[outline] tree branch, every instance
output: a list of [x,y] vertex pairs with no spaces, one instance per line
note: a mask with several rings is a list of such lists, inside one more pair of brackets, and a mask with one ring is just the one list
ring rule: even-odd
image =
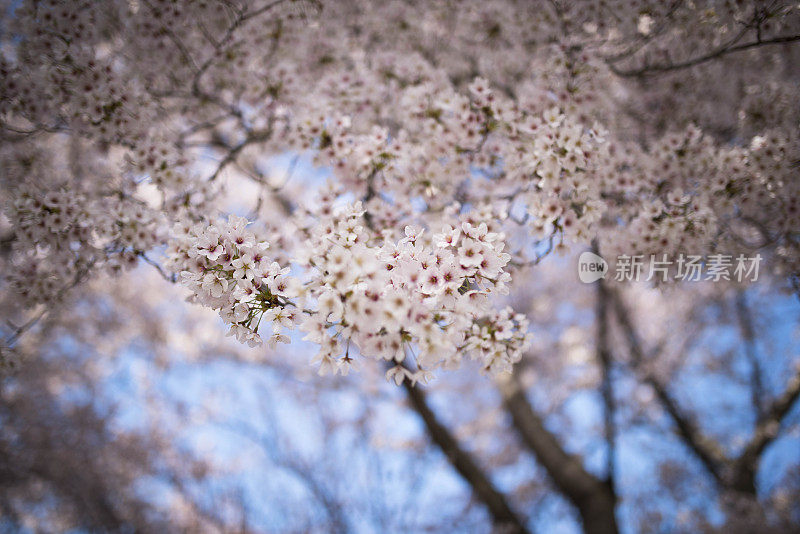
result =
[[611,71],[618,76],[627,77],[632,77],[648,75],[666,72],[688,68],[713,60],[728,54],[762,46],[795,42],[800,40],[800,35],[791,35],[772,38],[763,40],[759,39],[755,41],[737,45],[726,45],[706,54],[683,62],[646,66],[638,69],[624,70],[618,69],[610,61],[608,64]]
[[527,399],[517,376],[515,374],[500,381],[500,389],[505,407],[511,416],[513,424],[522,440],[535,455],[539,463],[543,466],[558,489],[578,510],[582,519],[584,531],[591,534],[612,534],[618,531],[615,515],[616,500],[609,486],[585,470],[579,457],[566,453],[555,436],[546,428],[543,421],[534,411]]
[[777,438],[782,423],[800,397],[800,367],[790,380],[782,394],[774,400],[770,407],[759,420],[752,438],[738,458],[733,463],[733,475],[732,479],[734,488],[741,491],[755,494],[755,475],[758,463],[764,450]]
[[250,132],[245,139],[232,147],[228,147],[228,151],[218,165],[213,173],[207,181],[211,182],[215,181],[227,166],[235,162],[240,153],[247,147],[252,144],[269,140],[272,135],[272,130],[273,124],[271,119],[266,130]]
[[737,295],[735,305],[740,330],[744,343],[745,355],[750,366],[750,380],[752,401],[756,414],[757,418],[761,418],[764,412],[763,403],[763,383],[761,369],[756,353],[755,334],[750,313],[747,306],[745,293],[741,290]]
[[[612,492],[616,495],[615,480],[616,443],[615,413],[615,406],[613,394],[612,374],[612,362],[610,346],[610,337],[608,299],[608,291],[601,278],[597,284],[597,302],[596,309],[597,331],[597,357],[601,370],[602,381],[601,386],[601,392],[604,404],[604,432],[607,445],[607,480]],[[592,249],[597,250],[596,245]]]
[[[761,411],[753,436],[737,459],[728,459],[717,444],[710,438],[704,435],[693,421],[682,413],[678,405],[671,397],[666,389],[651,373],[644,377],[654,390],[658,398],[674,422],[683,441],[698,458],[721,486],[752,495],[756,495],[755,478],[758,463],[763,452],[777,437],[782,423],[800,397],[800,369],[792,376],[783,392],[767,409]],[[618,294],[611,293],[617,317],[630,347],[633,366],[639,367],[643,358],[643,351],[628,314]],[[743,333],[744,338],[748,336],[746,328]],[[741,305],[741,301],[737,301],[737,306]]]
[[327,527],[329,532],[338,533],[345,533],[349,531],[349,523],[341,505],[332,495],[330,491],[320,482],[313,469],[306,465],[299,456],[293,457],[284,451],[277,438],[271,435],[275,433],[274,428],[268,432],[260,431],[247,421],[235,419],[231,422],[217,423],[222,427],[247,439],[260,448],[265,455],[274,463],[294,475],[305,484],[307,488],[313,496],[320,504],[326,515],[329,523]]
[[[701,462],[718,483],[724,485],[723,470],[728,461],[719,446],[710,438],[705,436],[693,420],[687,415],[683,414],[679,406],[669,393],[664,385],[650,372],[646,372],[644,379],[653,389],[662,406],[673,421],[677,429],[677,433],[682,439],[685,444]],[[613,291],[608,293],[614,306],[615,315],[626,339],[631,356],[632,367],[640,371],[644,358],[644,351],[640,340],[634,328],[627,310],[619,295]]]
[[270,10],[280,4],[285,2],[285,0],[276,0],[250,12],[245,8],[239,11],[233,21],[226,30],[225,33],[217,43],[214,53],[195,70],[195,74],[191,83],[192,93],[198,96],[204,94],[200,88],[201,80],[203,76],[218,58],[226,51],[226,47],[233,38],[236,31],[238,29],[248,21]]
[[523,533],[528,532],[523,521],[511,508],[504,495],[497,490],[491,481],[469,452],[464,450],[446,427],[442,424],[429,406],[424,392],[419,385],[412,385],[409,380],[404,380],[403,385],[407,393],[410,405],[420,416],[425,424],[430,438],[442,451],[450,463],[471,487],[476,495],[487,507],[492,516],[494,524],[498,529],[506,532]]

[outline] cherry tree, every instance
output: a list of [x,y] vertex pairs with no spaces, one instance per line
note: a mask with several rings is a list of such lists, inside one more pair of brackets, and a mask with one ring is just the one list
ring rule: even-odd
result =
[[[796,355],[764,359],[765,334],[756,326],[782,292],[800,295],[798,48],[800,13],[791,1],[617,2],[585,0],[532,3],[470,1],[453,2],[155,1],[64,2],[30,0],[4,6],[0,92],[3,316],[7,321],[0,357],[5,368],[25,367],[24,338],[39,336],[49,323],[76,314],[85,292],[142,282],[136,265],[147,267],[181,290],[191,306],[214,311],[250,357],[268,363],[271,352],[326,374],[373,382],[383,377],[403,390],[434,443],[466,482],[497,528],[525,532],[530,526],[517,497],[501,490],[483,461],[431,406],[425,386],[441,391],[454,375],[477,374],[473,382],[492,387],[519,447],[532,453],[555,490],[573,507],[587,532],[617,532],[619,497],[631,498],[616,476],[621,428],[661,414],[725,505],[724,516],[741,526],[746,515],[779,526],[797,521],[797,511],[773,503],[757,490],[756,475],[764,452],[791,423],[800,385]],[[716,437],[678,397],[679,375],[690,366],[693,343],[730,322],[743,348],[753,418],[747,437],[730,427]],[[606,465],[599,471],[579,459],[546,419],[570,393],[588,388],[600,392]],[[575,250],[591,250],[620,269],[635,257],[653,289],[613,275],[576,288],[576,263],[564,260]],[[708,340],[704,369],[736,381],[741,373],[738,360]],[[592,313],[589,323],[557,316],[554,300]],[[716,276],[697,284],[684,277],[684,257]],[[758,310],[749,302],[760,287],[772,292]],[[274,173],[274,161],[289,156],[286,173]],[[299,343],[314,350],[305,356],[290,348]],[[546,391],[553,399],[545,403],[532,400]]]

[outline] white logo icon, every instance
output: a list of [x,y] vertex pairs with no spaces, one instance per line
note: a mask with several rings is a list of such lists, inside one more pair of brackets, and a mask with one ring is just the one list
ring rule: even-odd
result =
[[609,270],[607,262],[600,256],[589,251],[585,251],[580,255],[578,265],[578,275],[581,282],[586,283],[591,283],[605,277]]

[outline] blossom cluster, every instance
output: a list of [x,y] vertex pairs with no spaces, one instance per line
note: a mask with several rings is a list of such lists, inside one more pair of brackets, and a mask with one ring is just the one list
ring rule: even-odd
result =
[[46,190],[23,184],[16,192],[13,204],[8,207],[6,214],[15,226],[14,255],[9,276],[16,289],[30,304],[51,303],[57,301],[65,290],[85,276],[89,269],[102,267],[113,272],[135,264],[138,255],[152,248],[160,242],[161,215],[134,198],[128,197],[119,202],[102,197],[98,198],[76,189],[63,187]]
[[[486,223],[474,225],[464,221],[459,227],[446,226],[440,233],[429,235],[421,227],[405,226],[404,237],[394,241],[388,234],[382,243],[371,242],[362,207],[358,203],[335,211],[327,224],[318,227],[305,247],[309,253],[305,261],[313,276],[308,286],[309,298],[316,302],[317,313],[308,318],[303,326],[307,338],[321,345],[316,359],[320,364],[320,372],[348,372],[354,361],[351,352],[357,349],[361,355],[395,363],[387,375],[397,381],[425,379],[437,367],[457,367],[465,355],[479,359],[484,369],[491,372],[507,371],[518,360],[528,341],[527,324],[524,318],[507,310],[493,311],[489,298],[492,293],[506,293],[510,276],[505,268],[511,256],[504,252],[503,235],[488,231]],[[409,355],[413,355],[417,372],[401,365]]]
[[[465,221],[457,228],[446,226],[442,232],[430,236],[420,227],[406,226],[404,237],[396,241],[387,238],[381,244],[370,240],[361,203],[335,209],[325,223],[317,226],[303,249],[308,253],[302,260],[304,284],[288,268],[268,259],[269,243],[247,228],[248,220],[231,215],[224,223],[176,226],[168,251],[168,268],[180,274],[181,282],[192,291],[190,300],[218,311],[237,340],[253,346],[261,343],[260,327],[272,328],[268,343],[289,342],[288,330],[298,329],[321,348],[315,358],[321,374],[336,372],[346,374],[356,365],[356,354],[393,363],[386,376],[397,381],[427,379],[437,367],[457,367],[465,355],[478,360],[487,372],[509,371],[529,342],[526,318],[507,309],[494,310],[489,295],[507,293],[510,276],[505,269],[510,257],[504,250],[503,234],[488,231],[486,223],[475,225]],[[412,354],[417,370],[400,365]]]
[[182,226],[175,227],[167,253],[167,267],[180,274],[181,282],[192,290],[190,300],[218,311],[222,319],[230,326],[229,333],[238,340],[251,346],[261,345],[263,339],[258,330],[263,320],[272,330],[267,340],[272,347],[278,342],[289,343],[289,338],[284,332],[295,328],[302,320],[302,315],[292,300],[299,296],[295,280],[289,277],[289,268],[267,260],[266,252],[269,248],[269,243],[257,237],[255,233],[247,229],[248,221],[243,217],[232,216],[219,224]]
[[640,147],[625,145],[626,151],[610,151],[605,154],[605,164],[617,174],[606,179],[605,187],[617,200],[608,211],[625,224],[608,227],[603,233],[602,246],[604,254],[615,257],[621,254],[662,255],[694,254],[698,251],[737,255],[751,255],[753,251],[772,243],[779,243],[773,269],[791,273],[798,269],[796,231],[800,225],[797,181],[791,178],[794,168],[792,162],[800,157],[795,135],[773,133],[763,136],[755,136],[746,147],[720,147],[693,125],[682,131],[669,133],[656,140],[646,154]]

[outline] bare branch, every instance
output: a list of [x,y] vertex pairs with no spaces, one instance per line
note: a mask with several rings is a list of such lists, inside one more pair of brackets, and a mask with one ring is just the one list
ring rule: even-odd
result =
[[[7,339],[2,342],[5,347],[12,349],[20,338],[53,310],[54,306],[45,306],[29,320],[24,324],[15,329]],[[55,301],[60,302],[63,297],[72,289],[80,284],[86,277],[96,262],[92,260],[76,272],[74,277],[70,283],[60,289],[56,294]]]
[[[684,443],[701,462],[717,482],[724,485],[723,470],[728,461],[718,444],[712,439],[704,434],[690,416],[684,413],[678,404],[671,396],[666,388],[653,373],[645,372],[644,377],[645,382],[651,386],[664,409],[673,421],[677,429],[677,433],[682,439]],[[615,315],[627,341],[633,368],[640,371],[644,358],[644,350],[625,306],[617,292],[611,291],[609,295],[614,306]]]
[[200,88],[201,80],[206,71],[210,68],[214,61],[222,55],[226,48],[225,48],[233,38],[236,31],[248,21],[267,12],[278,5],[285,2],[285,0],[276,0],[266,4],[260,8],[250,12],[246,10],[240,11],[223,36],[217,43],[215,47],[215,52],[204,62],[197,69],[191,84],[193,94],[197,96],[203,95],[203,91]]
[[272,120],[265,130],[251,132],[246,138],[239,143],[229,148],[227,152],[209,179],[210,182],[215,181],[223,170],[229,165],[235,162],[237,158],[243,149],[252,144],[268,140],[272,134]]
[[782,394],[776,398],[760,419],[757,425],[753,436],[743,451],[733,464],[733,485],[737,490],[755,493],[755,475],[758,463],[764,450],[777,438],[782,423],[800,397],[800,367],[790,380]]
[[173,273],[167,273],[165,269],[157,262],[148,257],[144,251],[138,254],[144,261],[155,268],[158,272],[161,277],[168,282],[172,283],[176,283],[177,279],[177,275]]
[[320,504],[330,522],[328,526],[330,532],[343,533],[350,531],[347,518],[341,505],[315,474],[313,468],[308,465],[299,457],[293,457],[284,451],[278,440],[270,435],[274,429],[269,432],[262,432],[246,421],[233,419],[229,422],[216,423],[222,427],[247,439],[257,446],[277,465],[294,475],[303,482],[312,495]]
[[407,393],[410,405],[420,416],[425,424],[430,438],[442,451],[450,463],[471,487],[476,495],[489,509],[496,527],[505,531],[521,533],[528,532],[522,519],[511,508],[505,496],[497,489],[484,471],[468,451],[464,450],[456,439],[446,427],[439,421],[436,415],[428,405],[425,393],[419,385],[412,385],[409,380],[404,380],[403,385]]
[[565,451],[556,438],[545,426],[543,421],[534,411],[527,399],[516,373],[500,381],[500,390],[505,408],[511,416],[513,425],[522,440],[535,455],[561,493],[577,508],[583,521],[584,532],[591,534],[609,534],[618,532],[615,515],[616,500],[610,486],[584,469],[580,458],[569,454]]
[[751,374],[750,378],[752,402],[758,418],[763,417],[763,383],[761,369],[756,352],[755,335],[751,317],[748,309],[744,292],[740,292],[737,294],[735,306],[741,334],[744,341],[745,354],[751,369]]
[[637,69],[625,70],[619,69],[611,63],[608,63],[612,72],[619,76],[626,77],[633,77],[649,75],[672,71],[689,68],[721,57],[729,54],[753,48],[770,45],[790,43],[800,41],[800,35],[791,35],[762,40],[755,41],[737,45],[728,44],[704,55],[682,62],[657,65],[650,65]]
[[[615,473],[616,449],[615,406],[612,383],[612,361],[610,345],[610,331],[608,301],[608,290],[601,279],[597,284],[597,301],[596,310],[597,332],[597,357],[601,370],[602,381],[601,392],[604,404],[604,432],[607,445],[607,480],[612,490],[616,495],[615,480]],[[597,250],[596,244],[592,249]]]

